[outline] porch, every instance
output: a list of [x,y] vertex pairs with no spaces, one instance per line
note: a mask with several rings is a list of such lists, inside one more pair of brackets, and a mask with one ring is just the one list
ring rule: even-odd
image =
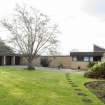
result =
[[18,56],[0,56],[0,66],[2,66],[5,65],[3,66],[8,65],[20,65],[20,57]]

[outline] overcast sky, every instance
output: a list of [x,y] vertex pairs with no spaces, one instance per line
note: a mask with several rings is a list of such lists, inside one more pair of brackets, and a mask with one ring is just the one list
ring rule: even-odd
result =
[[[61,41],[60,47],[59,47],[62,54],[69,54],[69,52],[73,49],[77,49],[80,51],[92,51],[93,44],[96,44],[100,46],[105,47],[105,0],[1,0],[0,5],[0,18],[4,17],[10,14],[15,6],[16,3],[22,4],[23,3],[28,4],[26,5],[32,6],[43,12],[45,14],[49,16],[53,21],[59,25],[61,33],[59,36],[59,40]],[[0,29],[0,37],[2,37],[2,39],[5,39],[9,37],[9,34],[6,32],[1,28]]]

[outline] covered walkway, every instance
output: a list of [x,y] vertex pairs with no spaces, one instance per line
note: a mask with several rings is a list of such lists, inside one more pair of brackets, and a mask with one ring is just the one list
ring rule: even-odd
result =
[[20,57],[18,56],[12,55],[14,56],[11,55],[10,57],[9,55],[5,56],[1,55],[3,56],[0,56],[0,66],[5,65],[3,66],[8,65],[20,65]]

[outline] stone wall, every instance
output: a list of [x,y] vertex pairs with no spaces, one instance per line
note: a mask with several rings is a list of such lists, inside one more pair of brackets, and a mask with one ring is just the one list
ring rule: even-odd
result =
[[[82,62],[76,61],[72,61],[72,57],[68,56],[48,56],[48,59],[50,63],[49,67],[53,67],[56,68],[61,64],[63,64],[63,67],[66,68],[78,69],[79,66],[81,70],[82,69],[87,69],[88,62]],[[41,57],[45,57],[44,56],[41,56],[37,57],[35,60],[34,58],[33,64],[36,66],[41,66],[40,61],[41,61]],[[21,58],[21,65],[26,65],[27,63],[27,61],[23,58]]]
[[81,68],[79,69],[85,70],[89,68],[87,67],[89,63],[90,62],[84,62],[80,61],[82,62],[76,61],[72,61],[71,64],[71,68],[74,69],[78,69],[79,66]]
[[62,64],[64,68],[70,68],[71,62],[72,61],[70,56],[58,56],[54,57],[49,57],[50,65],[50,67],[57,67],[61,64]]

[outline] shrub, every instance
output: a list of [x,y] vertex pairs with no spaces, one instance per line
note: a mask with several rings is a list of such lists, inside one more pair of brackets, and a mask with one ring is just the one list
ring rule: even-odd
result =
[[89,62],[88,66],[89,68],[93,67],[96,63],[97,62]]
[[40,64],[44,67],[48,67],[49,65],[49,61],[47,57],[42,57],[44,58],[41,58]]
[[58,65],[58,69],[60,69],[64,67],[62,63]]
[[96,78],[96,77],[95,73],[94,73],[90,71],[87,72],[83,75],[88,78]]
[[89,69],[91,70],[85,73],[85,77],[96,78],[105,78],[105,62],[100,62],[102,63],[98,63],[94,65],[94,66]]

